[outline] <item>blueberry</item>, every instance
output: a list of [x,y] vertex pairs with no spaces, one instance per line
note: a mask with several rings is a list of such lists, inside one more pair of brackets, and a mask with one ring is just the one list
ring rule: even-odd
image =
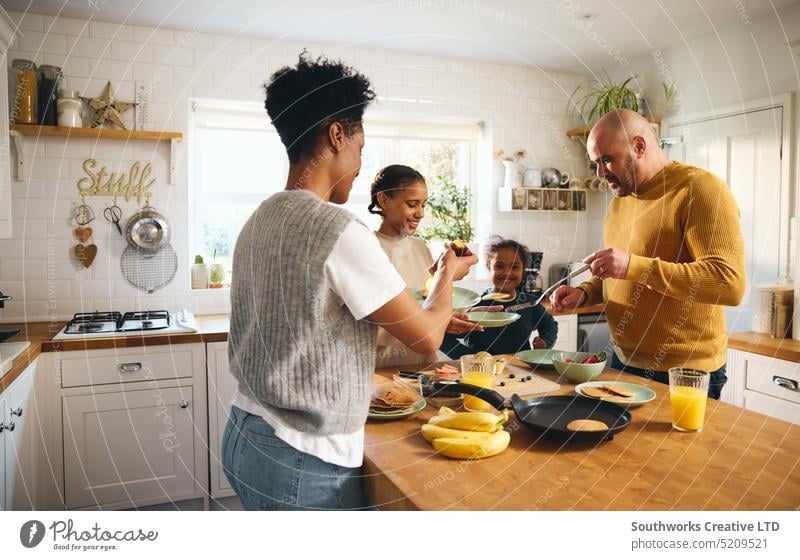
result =
[[510,379],[514,379],[516,377],[515,374],[511,373],[510,372],[509,377]]
[[504,387],[506,385],[504,381],[501,381],[499,384],[499,386]]

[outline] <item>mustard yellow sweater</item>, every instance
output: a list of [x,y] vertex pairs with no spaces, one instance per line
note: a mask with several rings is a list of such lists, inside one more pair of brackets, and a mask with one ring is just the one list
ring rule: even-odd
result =
[[736,306],[741,302],[745,289],[744,249],[737,204],[726,184],[716,176],[702,169],[673,161],[632,195],[613,199],[607,210],[604,225],[604,247],[616,247],[632,253],[625,280],[594,278],[580,287],[586,291],[588,304],[606,302],[605,310],[616,353],[623,363],[636,367],[658,371],[681,366],[713,371],[725,364],[727,342],[724,306]]

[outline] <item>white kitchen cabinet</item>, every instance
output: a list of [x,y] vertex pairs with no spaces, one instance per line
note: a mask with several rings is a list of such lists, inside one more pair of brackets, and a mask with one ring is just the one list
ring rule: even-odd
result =
[[0,511],[5,511],[9,509],[6,503],[6,494],[5,485],[6,474],[5,439],[6,438],[4,421],[6,417],[6,410],[5,393],[0,394]]
[[727,369],[728,381],[722,395],[722,401],[793,423],[800,424],[800,364],[794,362],[729,348]]
[[238,382],[229,371],[228,352],[228,342],[223,342],[207,343],[208,389],[209,434],[210,487],[212,498],[221,498],[235,495],[222,469],[221,444],[222,437],[231,407],[231,402],[237,390]]
[[64,464],[64,498],[67,509],[121,509],[205,497],[208,491],[206,380],[205,354],[203,343],[73,352],[65,352],[59,364],[61,374]]
[[34,390],[37,372],[37,364],[35,360],[0,396],[0,510],[30,510],[37,509],[38,468],[41,446],[39,419]]
[[11,66],[8,57],[8,49],[15,37],[15,30],[16,26],[4,9],[0,5],[0,70],[0,121],[0,238],[10,238],[12,234],[11,195],[11,173],[9,123],[8,76],[7,69]]
[[558,324],[558,334],[553,349],[569,352],[573,352],[577,351],[578,335],[578,316],[573,313],[568,315],[559,315],[554,317]]

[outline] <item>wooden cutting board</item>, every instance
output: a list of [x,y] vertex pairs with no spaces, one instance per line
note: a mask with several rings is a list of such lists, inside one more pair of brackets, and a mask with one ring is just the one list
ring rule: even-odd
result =
[[[528,368],[508,364],[501,374],[494,376],[494,390],[509,398],[513,394],[518,394],[520,397],[559,390],[561,385],[534,373]],[[532,378],[528,381],[522,382],[521,379],[528,376]],[[501,381],[505,383],[505,386],[498,385]],[[515,376],[513,379],[509,376],[512,374]]]
[[[505,397],[510,397],[513,393],[522,397],[559,390],[561,385],[532,372],[529,368],[508,364],[502,373],[493,377],[493,389]],[[419,392],[419,386],[417,380],[401,378],[395,375],[394,380]],[[433,369],[420,372],[433,374]],[[529,381],[522,381],[523,377],[532,377]],[[458,362],[448,362],[458,368]],[[500,382],[504,382],[505,386],[499,386]],[[509,377],[513,374],[514,378]]]

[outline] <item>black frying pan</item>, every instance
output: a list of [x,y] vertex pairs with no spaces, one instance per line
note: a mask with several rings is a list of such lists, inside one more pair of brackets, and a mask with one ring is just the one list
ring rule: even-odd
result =
[[[615,434],[627,428],[631,421],[631,413],[624,408],[612,403],[579,396],[545,396],[525,400],[515,394],[510,397],[510,405],[503,395],[495,391],[462,383],[433,381],[421,375],[420,380],[423,396],[435,397],[443,391],[455,391],[481,398],[498,410],[512,408],[519,422],[538,435],[557,441],[584,442],[598,443],[612,439]],[[576,419],[590,419],[604,422],[610,428],[605,431],[573,431],[566,428],[567,424]]]
[[20,328],[0,328],[0,342],[2,342],[9,338],[14,336],[20,332]]

